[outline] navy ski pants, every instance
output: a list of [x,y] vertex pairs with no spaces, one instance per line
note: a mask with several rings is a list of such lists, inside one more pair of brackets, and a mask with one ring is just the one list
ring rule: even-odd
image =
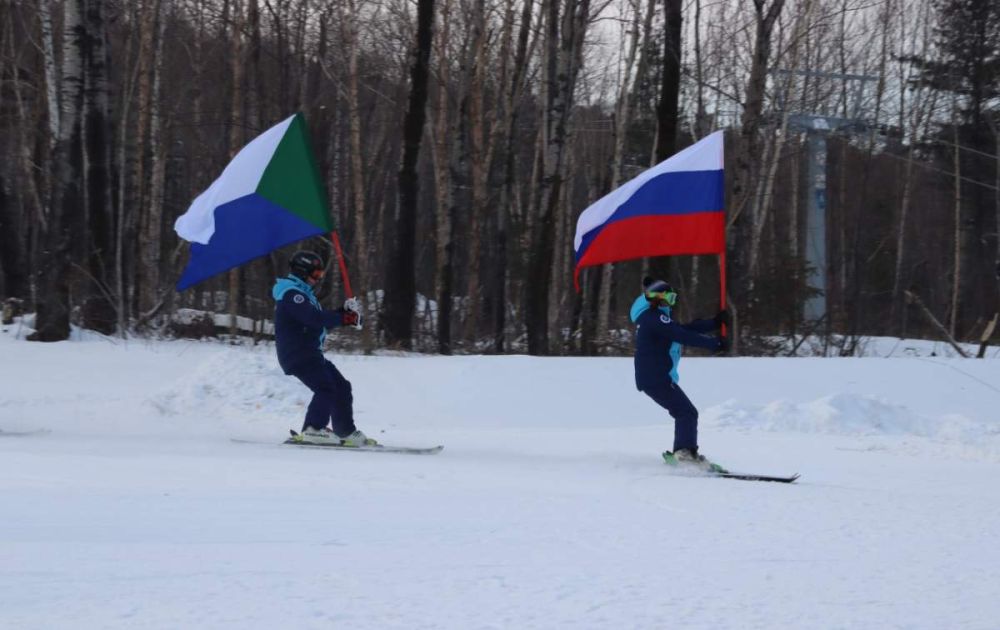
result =
[[644,387],[642,391],[655,402],[668,411],[675,421],[674,452],[680,449],[696,449],[698,445],[697,432],[698,411],[681,388],[670,380],[662,384]]
[[356,430],[353,417],[353,398],[351,385],[330,361],[323,359],[309,360],[295,368],[289,373],[297,378],[313,392],[313,397],[308,407],[303,426],[303,430],[309,427],[320,429],[330,424],[334,432],[340,437],[346,437]]

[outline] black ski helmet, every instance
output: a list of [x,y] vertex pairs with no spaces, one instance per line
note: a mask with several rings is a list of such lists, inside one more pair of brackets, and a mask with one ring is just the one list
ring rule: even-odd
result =
[[301,250],[294,253],[289,260],[289,269],[292,274],[304,280],[311,279],[318,279],[316,275],[321,275],[325,270],[324,262],[320,256],[310,251]]

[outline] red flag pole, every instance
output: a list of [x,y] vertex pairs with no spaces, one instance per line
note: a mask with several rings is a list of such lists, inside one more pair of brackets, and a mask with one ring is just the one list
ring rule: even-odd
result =
[[354,297],[353,291],[350,282],[347,268],[337,231],[331,231],[331,239],[333,243],[341,274],[344,286],[346,299],[350,299]]

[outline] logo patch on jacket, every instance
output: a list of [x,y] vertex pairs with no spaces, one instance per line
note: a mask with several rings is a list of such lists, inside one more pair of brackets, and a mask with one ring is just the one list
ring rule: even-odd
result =
[[670,317],[665,314],[661,314],[660,317],[660,321],[665,324],[667,324],[671,323],[671,321]]
[[293,301],[297,304],[301,304],[305,301],[305,297],[301,294],[297,294],[293,296]]

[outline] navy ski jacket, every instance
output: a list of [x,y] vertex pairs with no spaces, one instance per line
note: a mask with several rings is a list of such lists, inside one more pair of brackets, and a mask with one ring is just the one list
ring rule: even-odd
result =
[[640,295],[633,304],[630,313],[631,319],[636,325],[636,342],[634,359],[635,377],[637,389],[641,390],[662,385],[669,382],[679,383],[678,366],[681,356],[681,347],[686,345],[714,350],[720,349],[720,342],[718,338],[703,334],[714,330],[718,327],[714,319],[695,320],[687,324],[682,324],[672,319],[669,307],[651,308],[645,296]]
[[279,363],[286,374],[293,373],[297,367],[316,359],[322,360],[322,347],[326,334],[326,329],[342,326],[343,320],[343,312],[327,310],[322,308],[311,287],[304,281],[292,275],[287,277],[278,279],[272,290],[272,295],[276,302],[274,324],[275,338]]

